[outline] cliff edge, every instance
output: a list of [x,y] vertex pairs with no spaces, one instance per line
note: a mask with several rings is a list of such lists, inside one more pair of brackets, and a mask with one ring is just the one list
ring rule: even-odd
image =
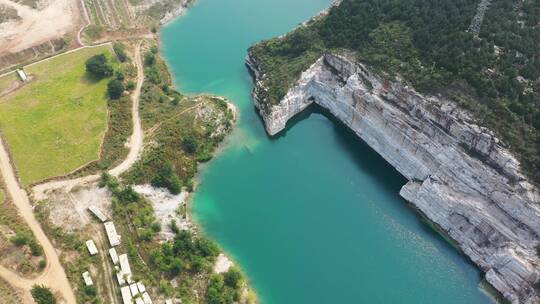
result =
[[263,74],[254,56],[250,54],[246,62],[255,77],[256,86],[253,92],[254,101],[265,123],[267,132],[273,136],[284,129],[288,120],[312,104],[316,104],[324,108],[341,121],[409,180],[399,193],[455,241],[464,254],[486,273],[486,280],[512,303],[537,303],[540,298],[534,287],[540,280],[540,262],[535,249],[540,243],[540,196],[537,189],[528,182],[520,172],[518,161],[500,142],[491,131],[477,125],[471,116],[452,102],[441,97],[423,95],[399,82],[388,81],[370,72],[367,67],[343,56],[325,54],[306,70],[278,105],[267,106],[258,96],[264,96]]

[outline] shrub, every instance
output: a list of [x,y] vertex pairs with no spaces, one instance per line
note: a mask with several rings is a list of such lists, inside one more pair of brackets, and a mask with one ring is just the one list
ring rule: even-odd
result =
[[234,289],[238,289],[242,280],[242,275],[240,271],[236,268],[232,267],[224,274],[224,281],[226,285]]
[[30,249],[33,256],[41,256],[43,253],[43,249],[41,245],[39,244],[34,240],[32,240],[29,244]]
[[180,230],[177,224],[175,219],[172,219],[169,225],[169,227],[174,234],[178,234]]
[[31,240],[31,237],[26,233],[22,232],[18,232],[14,235],[16,236],[11,237],[10,240],[13,244],[17,246],[21,246],[29,244]]
[[37,304],[56,304],[56,300],[53,294],[49,288],[42,285],[34,285],[31,290],[31,294],[34,300]]
[[134,90],[136,86],[135,82],[134,82],[130,80],[129,80],[126,85],[126,89],[129,91],[130,91]]
[[153,222],[151,226],[151,230],[155,233],[157,233],[161,231],[161,225],[157,222]]
[[119,61],[124,62],[127,60],[127,55],[125,52],[125,47],[121,42],[117,42],[113,44],[113,48],[116,54]]
[[172,194],[179,194],[181,190],[181,182],[179,178],[174,169],[174,167],[171,162],[166,162],[158,173],[159,174],[155,175],[151,182],[152,186],[157,187],[167,188]]
[[84,289],[84,293],[89,296],[92,297],[98,296],[97,295],[97,290],[95,286],[85,286]]
[[120,81],[116,79],[112,79],[108,84],[107,93],[108,91],[108,96],[112,99],[118,99],[122,94],[125,89],[124,84]]
[[92,25],[94,24],[90,25],[85,29],[85,32],[88,36],[89,37],[93,39],[97,39],[100,38],[104,28],[98,25]]
[[103,54],[98,54],[89,58],[85,63],[86,71],[93,76],[99,79],[106,77],[113,76],[113,68],[108,62],[107,57]]
[[175,106],[177,106],[180,102],[180,97],[176,95],[171,101],[171,104]]
[[117,80],[122,81],[124,81],[125,77],[124,73],[120,70],[118,70],[117,72],[116,70],[116,75],[115,75]]
[[191,134],[186,135],[182,141],[182,148],[185,152],[189,154],[193,154],[197,151],[198,145],[197,139],[195,135],[193,133],[189,133]]
[[154,53],[150,52],[146,52],[144,56],[144,64],[147,66],[151,66],[155,64],[156,60]]

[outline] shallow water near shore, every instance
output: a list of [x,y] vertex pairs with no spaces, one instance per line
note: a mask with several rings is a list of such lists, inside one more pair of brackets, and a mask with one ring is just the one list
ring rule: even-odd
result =
[[254,109],[250,95],[252,83],[244,62],[247,48],[255,42],[285,33],[329,5],[330,0],[197,0],[196,4],[183,16],[162,29],[162,49],[175,77],[177,86],[184,94],[211,93],[228,97],[239,108],[240,120],[224,151],[203,168],[192,210],[204,233],[217,241],[242,267],[263,303],[491,303],[479,288],[481,273],[440,236],[436,234],[398,194],[400,188],[406,181],[380,157],[343,126],[316,109],[295,119],[284,134],[276,138],[268,138]]

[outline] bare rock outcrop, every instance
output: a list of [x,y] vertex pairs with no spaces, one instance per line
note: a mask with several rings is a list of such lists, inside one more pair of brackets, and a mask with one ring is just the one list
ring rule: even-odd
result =
[[456,242],[464,254],[486,273],[486,280],[512,303],[537,303],[539,297],[532,286],[540,280],[540,262],[534,249],[540,242],[540,200],[538,192],[520,172],[519,163],[489,130],[478,125],[468,113],[442,97],[425,96],[399,82],[388,81],[370,72],[367,67],[341,56],[326,54],[302,74],[300,78],[278,105],[267,105],[264,100],[259,100],[266,89],[263,84],[264,76],[258,66],[256,58],[248,57],[248,64],[255,75],[256,85],[254,99],[270,135],[274,135],[284,129],[288,120],[312,104],[319,104],[346,125],[408,179],[408,183],[401,189],[400,194]]

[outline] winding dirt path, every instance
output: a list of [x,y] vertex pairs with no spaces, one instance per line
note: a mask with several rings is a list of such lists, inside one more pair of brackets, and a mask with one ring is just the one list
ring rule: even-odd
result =
[[[58,255],[52,244],[42,229],[34,214],[28,195],[25,190],[20,187],[4,143],[0,138],[0,170],[6,184],[7,191],[11,197],[20,214],[44,249],[44,254],[47,260],[47,265],[41,274],[33,279],[22,278],[12,271],[0,265],[0,276],[15,287],[25,290],[25,298],[31,302],[29,292],[33,285],[40,284],[48,286],[55,292],[59,292],[68,304],[76,304],[76,299],[59,259]],[[135,61],[137,68],[137,84],[132,96],[132,109],[133,131],[129,141],[130,150],[126,159],[119,165],[108,172],[112,175],[118,176],[130,168],[136,161],[142,149],[143,143],[143,133],[139,116],[139,99],[144,77],[139,43],[135,51]],[[99,180],[100,175],[92,175],[76,179],[52,182],[38,185],[33,188],[34,198],[39,199],[46,198],[46,192],[63,187],[71,188],[78,185]]]
[[[135,61],[137,68],[137,80],[136,87],[132,95],[132,116],[133,132],[128,143],[130,149],[128,155],[124,161],[116,167],[108,171],[110,174],[117,177],[129,169],[137,160],[142,150],[144,137],[139,114],[139,101],[140,93],[144,79],[143,65],[142,63],[140,51],[140,45],[138,45],[135,51]],[[100,175],[97,174],[69,180],[53,181],[37,185],[32,188],[33,198],[37,200],[42,200],[47,198],[47,192],[63,188],[69,190],[76,186],[94,182],[100,178]]]

